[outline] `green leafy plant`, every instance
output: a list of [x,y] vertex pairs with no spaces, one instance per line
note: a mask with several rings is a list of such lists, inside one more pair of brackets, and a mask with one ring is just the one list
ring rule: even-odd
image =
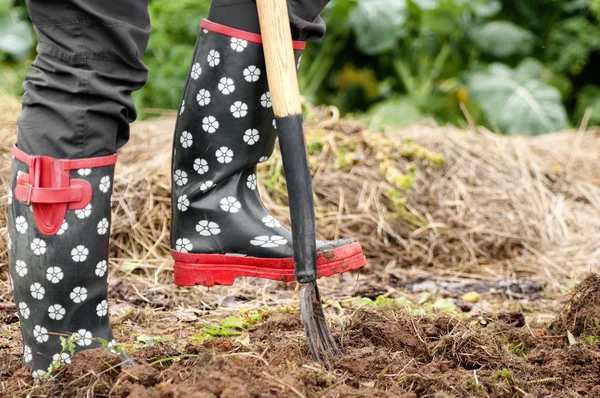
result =
[[33,59],[34,39],[33,29],[27,18],[27,12],[24,6],[21,2],[16,3],[11,0],[0,0],[0,94],[21,94],[22,90],[21,83],[27,72],[31,61]]
[[[591,108],[590,125],[599,125],[597,91],[594,84],[600,64],[597,54],[600,50],[600,0],[469,0],[335,0],[322,13],[328,28],[325,38],[309,45],[303,57],[299,77],[302,93],[310,103],[336,105],[343,114],[350,113],[365,121],[374,130],[405,126],[430,116],[440,123],[465,124],[465,113],[475,122],[508,134],[537,134],[562,129],[581,122],[586,109]],[[142,118],[160,113],[162,109],[178,109],[202,16],[207,15],[211,0],[151,0],[149,5],[153,31],[143,62],[150,68],[149,80],[144,89],[133,94]],[[21,83],[34,57],[34,36],[23,0],[0,0],[0,91],[18,95],[22,93]],[[532,60],[537,60],[536,73],[522,73],[524,62],[533,65]],[[350,164],[351,158],[340,158],[340,168]],[[318,144],[310,150],[318,153]],[[513,115],[514,108],[523,111]]]
[[535,60],[525,59],[517,68],[513,69],[503,64],[492,64],[484,70],[466,73],[466,81],[470,94],[484,111],[489,121],[500,131],[510,134],[520,134],[533,135],[566,129],[570,126],[561,99],[561,93],[555,88],[541,81],[542,64]]
[[52,363],[49,366],[46,373],[47,376],[52,376],[65,365],[64,354],[68,354],[69,357],[73,356],[75,352],[76,343],[78,334],[74,333],[68,337],[60,336],[59,337],[61,345],[61,350],[56,356]]
[[523,356],[525,353],[525,347],[524,343],[520,342],[514,342],[516,343],[512,343],[509,347],[509,351],[513,354],[517,356]]
[[141,111],[154,108],[165,109],[174,109],[179,107],[183,87],[193,55],[194,47],[200,29],[199,26],[202,16],[207,16],[210,5],[210,0],[151,0],[149,7],[150,16],[152,23],[152,34],[143,60],[150,70],[149,79],[144,89],[133,94],[136,104]]
[[499,380],[503,380],[507,381],[510,385],[515,385],[519,384],[519,380],[515,378],[514,374],[512,370],[505,368],[503,368],[497,372],[496,378]]
[[586,85],[580,92],[577,98],[575,109],[575,117],[579,120],[581,120],[588,109],[591,111],[589,125],[600,125],[600,86],[594,85]]
[[546,56],[548,60],[555,70],[562,72],[568,72],[573,75],[579,75],[587,65],[593,52],[600,50],[600,28],[597,21],[592,22],[587,18],[583,16],[576,16],[559,22],[551,31],[548,40]]
[[533,52],[536,38],[532,33],[524,29],[509,21],[490,21],[472,29],[470,33],[473,41],[482,51],[495,57],[501,59],[517,55],[529,55]]
[[4,58],[11,57],[15,60],[22,61],[32,50],[34,43],[33,33],[30,25],[23,17],[19,9],[13,7],[13,0],[0,0],[0,62]]
[[160,336],[141,335],[137,336],[134,343],[133,344],[134,347],[139,349],[140,348],[144,347],[153,346],[157,344],[163,340],[164,339]]
[[269,312],[266,310],[259,310],[247,312],[242,311],[239,315],[234,316],[230,316],[222,320],[218,326],[213,326],[205,327],[201,333],[194,336],[193,337],[196,341],[203,342],[208,339],[215,337],[232,337],[241,335],[244,330],[254,325],[262,320],[264,315]]
[[376,55],[384,53],[391,50],[395,47],[397,38],[407,33],[402,29],[408,17],[407,0],[398,0],[391,2],[387,0],[358,0],[356,7],[352,9],[349,15],[349,23],[357,40],[356,44],[359,50],[366,55]]
[[[301,88],[311,101],[336,105],[344,112],[358,113],[371,129],[379,130],[388,126],[401,127],[432,114],[439,122],[461,123],[465,112],[476,122],[510,134],[538,134],[562,129],[581,120],[580,112],[575,113],[575,105],[585,82],[593,77],[598,65],[591,55],[596,49],[600,34],[594,10],[600,10],[600,0],[574,0],[549,2],[544,0],[525,2],[490,0],[463,1],[457,0],[363,0],[337,0],[323,14],[328,24],[328,34],[323,41],[309,46],[304,62],[307,66],[301,70]],[[538,60],[542,75],[504,73],[510,70],[521,71],[532,65],[531,60]],[[513,118],[510,111],[521,106],[525,99],[532,99],[522,113],[534,111],[533,116],[519,114]],[[497,107],[499,102],[509,106],[502,116]],[[499,72],[498,60],[504,64],[505,70]],[[470,76],[467,87],[463,76]]]

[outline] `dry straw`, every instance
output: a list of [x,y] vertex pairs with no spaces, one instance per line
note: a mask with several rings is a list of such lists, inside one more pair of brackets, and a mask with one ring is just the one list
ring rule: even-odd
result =
[[[360,123],[341,119],[334,108],[314,109],[307,123],[308,139],[311,145],[318,218],[318,230],[321,238],[357,237],[361,241],[372,267],[382,274],[401,276],[434,274],[448,278],[466,278],[495,279],[510,276],[530,277],[546,281],[557,287],[564,286],[572,276],[579,277],[600,264],[600,131],[565,132],[533,138],[499,136],[481,128],[476,131],[438,126],[428,121],[403,129],[382,134],[366,131]],[[131,142],[120,152],[113,203],[112,254],[115,261],[134,261],[156,269],[155,275],[169,271],[170,154],[174,117],[134,123]],[[16,131],[17,102],[4,98],[0,102],[0,179],[0,212],[5,215],[11,148]],[[288,222],[280,160],[277,153],[260,169],[261,193],[269,209],[284,221]],[[6,245],[3,239],[0,243],[0,273],[6,272]],[[7,234],[5,217],[0,220],[0,233]],[[413,184],[410,169],[417,170]]]

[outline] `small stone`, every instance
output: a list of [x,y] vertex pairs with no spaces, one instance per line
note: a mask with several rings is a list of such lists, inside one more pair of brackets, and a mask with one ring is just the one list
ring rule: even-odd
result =
[[477,303],[481,301],[482,299],[482,297],[478,292],[472,291],[471,292],[465,293],[461,298],[463,301],[471,303]]

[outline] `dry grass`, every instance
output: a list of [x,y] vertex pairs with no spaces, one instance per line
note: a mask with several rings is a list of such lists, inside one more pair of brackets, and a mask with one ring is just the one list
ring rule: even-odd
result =
[[[484,130],[466,131],[451,127],[440,127],[427,122],[383,135],[365,131],[359,123],[338,119],[334,109],[315,110],[307,122],[308,140],[321,142],[323,148],[312,156],[318,207],[318,227],[321,238],[352,236],[360,239],[374,269],[389,274],[437,274],[449,278],[495,279],[510,276],[525,276],[547,281],[557,287],[600,264],[600,170],[596,166],[600,161],[600,135],[598,131],[567,132],[531,138],[497,136]],[[133,127],[132,142],[121,151],[115,184],[113,236],[113,258],[115,262],[134,261],[144,265],[155,283],[169,270],[170,167],[169,160],[174,118],[138,122]],[[0,166],[0,208],[4,212],[10,161],[9,150],[14,138],[18,105],[13,101],[4,98],[0,110],[0,152],[4,160]],[[280,174],[280,160],[277,153],[261,170],[263,198],[274,214],[287,221],[285,186]],[[406,192],[399,188],[398,173],[404,173],[412,166],[416,167],[417,175],[413,190]],[[0,245],[0,264],[6,264],[6,249],[3,241]],[[398,200],[398,193],[407,201],[403,206]],[[439,154],[443,155],[445,163],[438,166]],[[0,221],[0,232],[5,233],[4,221]]]
[[[470,278],[492,280],[515,276],[548,282],[554,293],[600,266],[600,168],[600,131],[564,132],[536,138],[502,137],[484,130],[468,131],[424,122],[410,128],[381,134],[365,131],[360,123],[339,119],[334,109],[317,109],[307,119],[308,140],[323,146],[311,156],[318,207],[318,227],[321,238],[359,237],[370,260],[370,272],[334,277],[320,282],[329,317],[336,330],[343,330],[352,350],[335,364],[344,373],[325,376],[335,381],[328,396],[350,396],[350,386],[365,389],[364,396],[375,396],[370,389],[390,386],[400,380],[408,390],[454,391],[454,380],[503,385],[507,393],[513,391],[508,381],[498,383],[496,369],[514,366],[525,378],[529,368],[509,357],[503,339],[485,334],[473,325],[445,318],[441,321],[412,318],[396,312],[386,315],[355,313],[355,302],[348,297],[370,290],[396,297],[406,294],[393,287],[395,279],[434,275],[449,279]],[[131,349],[137,335],[162,336],[166,352],[152,346],[139,350],[139,358],[154,362],[181,353],[210,353],[221,374],[221,362],[226,361],[225,374],[232,378],[245,374],[247,361],[267,363],[261,374],[286,382],[274,386],[296,397],[291,385],[303,392],[306,377],[312,377],[321,389],[323,373],[310,363],[296,314],[278,311],[251,334],[252,340],[207,347],[187,346],[206,324],[218,324],[218,320],[242,310],[297,304],[297,291],[282,283],[241,279],[233,287],[183,288],[173,286],[169,251],[170,185],[170,150],[174,119],[169,117],[134,124],[131,142],[121,151],[115,183],[112,232],[113,238],[110,284],[111,320],[117,339]],[[5,305],[2,327],[5,366],[16,371],[20,362],[19,325],[10,310],[12,300],[8,286],[6,244],[0,239],[0,305]],[[14,141],[19,104],[13,100],[0,97],[0,212],[5,212],[11,146]],[[277,154],[261,168],[261,194],[270,211],[287,222],[285,187]],[[202,370],[187,363],[159,365],[162,380],[177,380],[183,374],[195,383]],[[578,372],[559,364],[565,375],[552,369],[543,370],[531,384],[566,379],[572,374],[597,374],[589,368]],[[555,294],[515,303],[520,308],[556,307]],[[593,312],[572,303],[574,318],[560,318],[570,326]],[[141,268],[125,272],[118,267],[124,263],[138,263]],[[279,361],[292,360],[293,380]],[[407,172],[412,167],[418,169],[413,188]],[[457,369],[454,378],[448,377],[448,363]],[[96,378],[92,378],[93,386],[79,389],[83,395],[95,387]],[[0,234],[6,234],[5,219],[0,219]],[[585,282],[586,292],[598,291]],[[58,383],[46,388],[63,388]]]

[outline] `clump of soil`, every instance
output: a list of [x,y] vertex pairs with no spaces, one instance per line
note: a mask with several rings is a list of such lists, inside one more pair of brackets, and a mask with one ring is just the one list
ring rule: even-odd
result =
[[551,330],[561,333],[571,332],[575,336],[580,337],[595,336],[600,335],[600,276],[597,274],[590,274],[574,290],[569,300],[560,313],[556,321],[551,326]]
[[350,347],[379,347],[394,352],[401,351],[415,358],[419,358],[427,355],[427,347],[423,338],[424,333],[420,324],[405,312],[384,312],[362,309],[354,313],[352,317],[348,320],[348,325],[345,332],[344,342]]
[[458,320],[442,318],[435,321],[436,326],[440,327],[440,324],[445,324],[441,330],[447,331],[439,337],[433,348],[435,355],[440,356],[452,361],[456,365],[468,370],[496,367],[500,365],[506,366],[510,366],[511,360],[505,343],[495,334],[481,328],[472,327]]

